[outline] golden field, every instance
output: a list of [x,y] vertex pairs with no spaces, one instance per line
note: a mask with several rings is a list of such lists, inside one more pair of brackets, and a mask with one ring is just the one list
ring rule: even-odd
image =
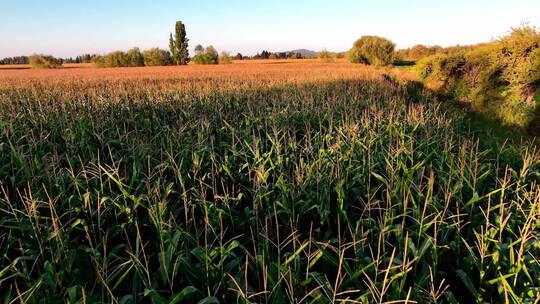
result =
[[96,68],[91,64],[66,64],[62,68],[52,69],[35,70],[26,65],[8,66],[0,66],[0,85],[12,85],[23,84],[27,82],[60,81],[99,81],[148,79],[159,80],[181,81],[188,79],[200,81],[205,80],[215,80],[219,79],[223,81],[259,83],[316,81],[321,80],[354,79],[378,79],[382,74],[391,73],[405,79],[411,80],[417,78],[413,73],[394,68],[376,68],[348,63],[344,60],[338,60],[332,63],[324,63],[314,59],[306,60],[254,60],[236,61],[232,64],[226,65],[199,65],[156,67],[118,68]]

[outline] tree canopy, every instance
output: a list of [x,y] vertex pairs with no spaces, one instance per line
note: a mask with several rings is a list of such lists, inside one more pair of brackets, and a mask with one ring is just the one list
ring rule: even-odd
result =
[[393,42],[385,38],[374,36],[363,36],[355,42],[352,48],[349,52],[349,58],[352,63],[359,63],[371,65],[382,66],[390,65],[393,60],[395,45]]
[[176,21],[174,38],[172,33],[170,34],[169,45],[170,50],[172,59],[172,62],[176,65],[186,65],[189,61],[188,43],[189,39],[188,39],[186,34],[185,25],[180,21]]

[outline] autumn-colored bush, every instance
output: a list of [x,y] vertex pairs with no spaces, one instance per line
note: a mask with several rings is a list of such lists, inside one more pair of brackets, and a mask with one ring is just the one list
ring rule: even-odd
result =
[[62,65],[62,61],[61,60],[49,55],[39,55],[35,54],[37,55],[31,55],[29,58],[29,63],[33,69],[51,69],[60,67]]

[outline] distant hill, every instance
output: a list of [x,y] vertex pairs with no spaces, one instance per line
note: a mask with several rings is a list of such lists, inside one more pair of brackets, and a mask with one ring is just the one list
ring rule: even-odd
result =
[[285,53],[289,54],[292,53],[299,53],[304,57],[316,57],[318,54],[318,52],[310,50],[304,49],[298,49],[285,52]]

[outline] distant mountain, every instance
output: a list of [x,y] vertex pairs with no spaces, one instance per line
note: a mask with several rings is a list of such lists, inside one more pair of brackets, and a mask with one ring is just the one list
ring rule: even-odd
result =
[[316,57],[318,54],[318,52],[310,50],[304,49],[298,49],[285,52],[285,53],[289,54],[292,53],[299,53],[304,57]]

